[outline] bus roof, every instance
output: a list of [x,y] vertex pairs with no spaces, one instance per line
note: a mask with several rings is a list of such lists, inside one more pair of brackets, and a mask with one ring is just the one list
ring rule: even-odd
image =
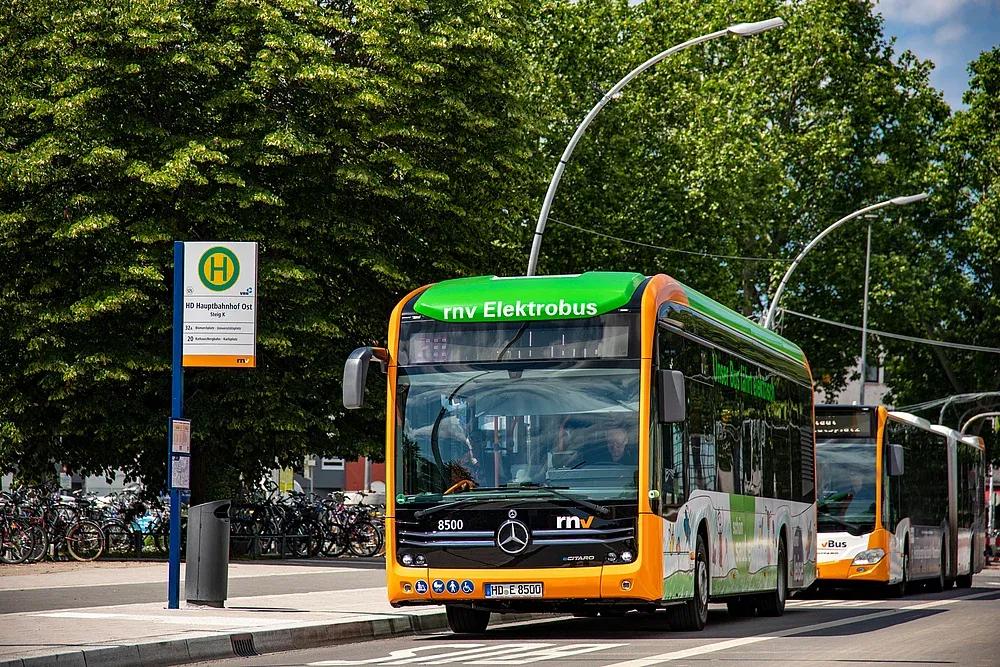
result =
[[[447,280],[432,285],[420,294],[413,306],[414,311],[429,318],[442,321],[493,322],[535,320],[582,319],[616,310],[628,304],[647,278],[641,274],[632,272],[587,272],[582,274],[504,277],[480,276]],[[805,365],[805,356],[801,348],[774,332],[764,328],[694,289],[676,281],[687,298],[687,306],[698,313],[742,334],[775,351]]]

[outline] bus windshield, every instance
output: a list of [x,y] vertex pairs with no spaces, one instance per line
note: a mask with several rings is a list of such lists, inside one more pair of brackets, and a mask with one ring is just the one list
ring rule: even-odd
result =
[[397,503],[435,502],[511,495],[523,498],[527,489],[536,488],[544,495],[543,487],[579,497],[603,500],[637,500],[637,437],[640,384],[638,361],[577,361],[551,364],[509,362],[467,365],[404,367],[399,369],[397,407]]
[[837,439],[833,440],[821,440],[817,442],[818,481],[821,486],[817,505],[819,532],[847,532],[854,535],[860,535],[874,531],[876,504],[876,446],[873,441],[865,439]]

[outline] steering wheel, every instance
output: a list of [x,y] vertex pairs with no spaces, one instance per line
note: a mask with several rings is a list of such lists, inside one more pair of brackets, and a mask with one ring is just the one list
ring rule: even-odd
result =
[[469,479],[462,479],[445,490],[442,495],[447,495],[462,490],[470,490],[476,486],[475,482]]

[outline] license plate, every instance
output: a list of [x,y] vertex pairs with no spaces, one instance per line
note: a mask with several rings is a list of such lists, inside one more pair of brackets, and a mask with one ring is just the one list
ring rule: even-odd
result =
[[543,587],[542,583],[489,583],[484,586],[485,597],[492,598],[541,598],[543,595]]

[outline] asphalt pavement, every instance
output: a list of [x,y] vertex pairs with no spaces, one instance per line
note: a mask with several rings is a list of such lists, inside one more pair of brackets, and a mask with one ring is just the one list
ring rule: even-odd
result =
[[918,591],[896,600],[877,595],[837,593],[791,600],[783,618],[733,618],[722,605],[712,605],[709,627],[698,633],[670,632],[663,613],[616,618],[500,617],[483,636],[458,636],[448,633],[442,607],[392,609],[385,600],[384,571],[378,562],[314,561],[285,563],[234,563],[230,569],[230,595],[223,609],[188,606],[175,610],[164,609],[166,564],[100,564],[68,571],[14,574],[8,569],[0,570],[0,667],[23,667],[52,664],[105,665],[213,664],[218,665],[502,664],[545,664],[632,667],[667,663],[774,663],[822,665],[867,664],[923,664],[1000,665],[1000,568],[975,576],[973,588],[934,593]]
[[711,606],[709,625],[701,632],[670,632],[663,614],[646,615],[630,614],[623,618],[565,618],[503,626],[476,636],[457,636],[443,629],[418,635],[207,663],[202,665],[393,665],[418,664],[487,665],[586,665],[590,667],[643,667],[663,664],[774,665],[779,664],[842,667],[846,664],[869,665],[1000,665],[1000,570],[990,570],[975,577],[973,589],[953,589],[939,593],[917,591],[899,599],[889,599],[870,593],[834,593],[789,601],[785,615],[777,618],[733,618],[722,604]]

